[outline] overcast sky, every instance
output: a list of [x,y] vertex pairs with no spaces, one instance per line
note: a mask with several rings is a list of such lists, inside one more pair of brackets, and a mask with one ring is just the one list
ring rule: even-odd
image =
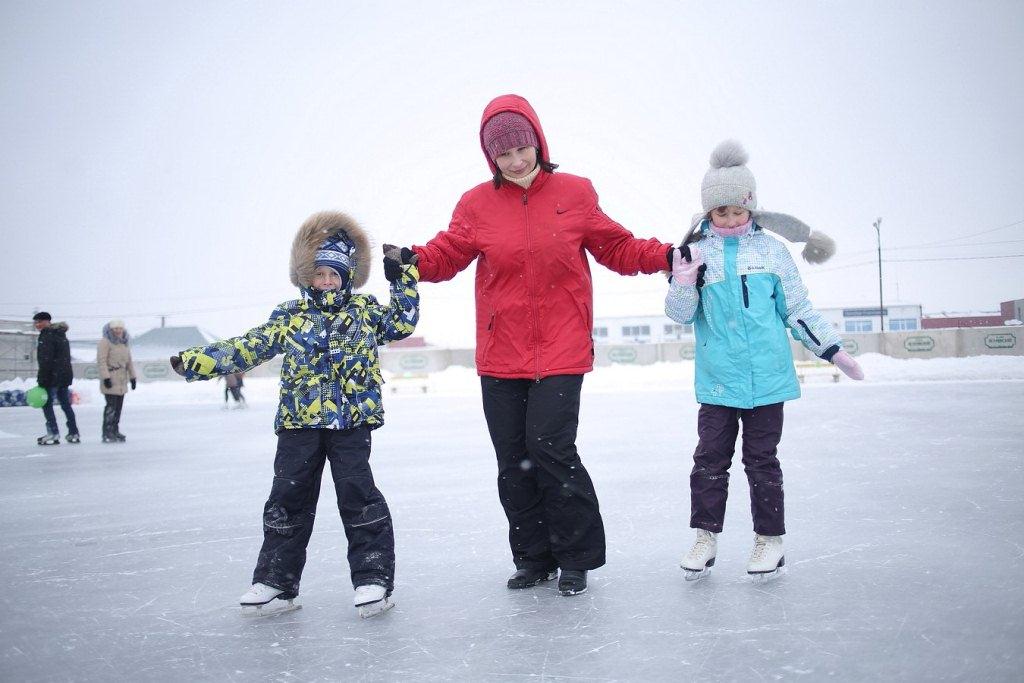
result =
[[[123,317],[135,335],[159,324],[197,324],[221,336],[235,335],[264,320],[275,304],[296,295],[288,280],[288,252],[296,229],[309,214],[328,208],[350,212],[381,242],[421,244],[446,226],[460,194],[489,176],[477,139],[480,112],[493,96],[514,91],[533,102],[561,170],[592,178],[606,212],[639,236],[677,242],[699,204],[699,187],[712,147],[731,136],[747,146],[762,208],[793,214],[836,239],[840,251],[824,266],[801,266],[815,306],[878,304],[875,219],[881,216],[885,302],[919,303],[926,312],[996,310],[1000,301],[1024,296],[1024,2],[530,2],[511,3],[181,2],[3,2],[0,6],[0,223],[3,237],[0,318],[27,319],[40,307],[71,323],[73,338],[95,338],[108,318]],[[449,284],[424,284],[421,333],[432,343],[473,344],[472,267]],[[660,276],[620,277],[595,266],[595,314],[661,313],[666,285]],[[377,255],[368,290],[386,298],[386,285]]]

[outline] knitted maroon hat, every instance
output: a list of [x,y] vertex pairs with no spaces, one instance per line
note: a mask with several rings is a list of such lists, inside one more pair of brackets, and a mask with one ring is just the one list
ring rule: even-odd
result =
[[485,122],[482,131],[482,138],[484,145],[492,160],[509,149],[527,146],[540,147],[536,133],[527,118],[520,114],[509,111],[504,111],[496,114]]

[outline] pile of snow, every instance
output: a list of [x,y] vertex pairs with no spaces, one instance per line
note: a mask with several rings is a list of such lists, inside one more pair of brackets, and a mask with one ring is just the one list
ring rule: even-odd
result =
[[[898,359],[870,352],[857,357],[866,374],[865,384],[937,381],[1024,380],[1024,356],[980,356],[964,358]],[[598,368],[587,376],[584,386],[585,393],[610,393],[630,389],[644,389],[654,392],[692,390],[694,371],[693,360],[644,366],[615,365]],[[474,369],[454,366],[443,371],[427,375],[398,377],[385,373],[385,401],[388,394],[478,396],[480,380]],[[142,404],[222,404],[224,400],[224,384],[221,380],[187,383],[181,380],[142,383],[126,397],[128,402]],[[245,378],[244,395],[250,403],[275,403],[278,399],[278,380],[274,377]],[[77,380],[72,387],[80,403],[102,405],[104,401],[97,381]],[[805,376],[808,383],[832,383],[832,366],[806,369]],[[34,380],[16,380],[0,382],[0,391],[18,389],[25,391],[35,385]],[[840,383],[855,384],[840,374]]]

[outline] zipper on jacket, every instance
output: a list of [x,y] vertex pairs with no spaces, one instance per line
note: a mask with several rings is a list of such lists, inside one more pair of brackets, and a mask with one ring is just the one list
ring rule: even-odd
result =
[[[535,379],[539,382],[541,378],[540,360],[539,319],[536,297],[533,293],[529,293],[533,323],[533,331],[535,370]],[[536,281],[534,275],[534,265],[532,255],[532,241],[530,237],[530,226],[528,206],[528,195],[525,190],[522,195],[522,203],[524,207],[525,229],[528,271],[529,276],[528,285],[531,289]]]
[[749,296],[747,284],[747,274],[743,274],[741,277],[742,292],[744,305],[745,308],[749,308]]
[[808,336],[815,344],[820,346],[820,341],[816,337],[811,331],[806,323],[802,319],[798,319],[798,323],[804,330]]

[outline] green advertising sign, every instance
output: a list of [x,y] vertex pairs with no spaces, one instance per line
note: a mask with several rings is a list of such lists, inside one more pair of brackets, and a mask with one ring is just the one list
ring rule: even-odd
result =
[[410,354],[408,355],[402,355],[399,359],[399,366],[402,370],[407,371],[424,370],[428,364],[428,358],[422,354]]
[[1015,335],[1010,333],[1003,333],[1001,334],[990,334],[985,336],[985,344],[987,348],[996,349],[1001,349],[1014,348],[1016,341]]
[[637,351],[635,348],[627,347],[612,347],[608,353],[609,360],[614,363],[635,363],[637,359]]
[[857,341],[852,339],[844,339],[842,343],[842,347],[848,354],[855,355],[859,349],[859,345]]
[[930,336],[917,335],[919,336],[911,336],[905,339],[904,344],[904,348],[910,352],[927,352],[932,350],[935,345],[934,339]]

